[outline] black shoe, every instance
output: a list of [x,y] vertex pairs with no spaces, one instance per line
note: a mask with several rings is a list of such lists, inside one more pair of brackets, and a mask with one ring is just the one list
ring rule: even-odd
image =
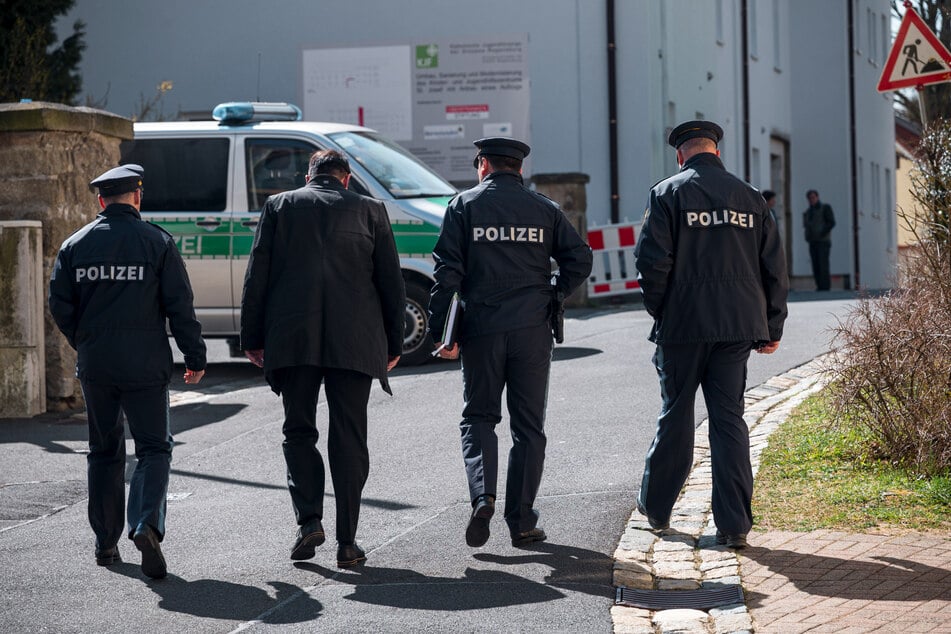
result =
[[136,547],[142,554],[141,570],[147,576],[154,579],[164,578],[167,574],[167,567],[165,559],[162,553],[158,537],[154,530],[148,525],[140,525],[133,534],[132,539]]
[[648,516],[647,510],[641,505],[641,501],[637,500],[637,512],[647,518],[647,523],[651,525],[649,526],[656,531],[664,531],[670,528],[670,521],[663,521],[649,515]]
[[292,548],[290,556],[291,560],[305,560],[314,557],[316,548],[325,542],[325,532],[319,519],[314,519],[307,522],[299,528],[296,540]]
[[723,533],[718,530],[716,534],[716,543],[719,545],[724,545],[732,549],[742,549],[748,547],[747,538],[747,534],[742,533],[733,535]]
[[100,566],[108,566],[117,563],[121,563],[121,558],[117,545],[110,548],[102,549],[97,548],[95,552],[96,563]]
[[512,546],[517,547],[522,547],[527,546],[535,542],[545,541],[547,536],[543,529],[537,527],[530,530],[518,533],[512,533]]
[[337,568],[350,568],[355,566],[367,559],[365,552],[355,543],[349,544],[339,544],[337,552]]
[[489,530],[490,519],[494,513],[494,497],[490,495],[479,495],[473,503],[473,508],[467,528],[465,536],[467,545],[471,547],[481,547],[486,543],[490,535],[490,528]]
[[669,529],[669,521],[663,521],[651,516],[642,505],[638,499],[637,504],[637,511],[646,517],[651,529],[659,531]]

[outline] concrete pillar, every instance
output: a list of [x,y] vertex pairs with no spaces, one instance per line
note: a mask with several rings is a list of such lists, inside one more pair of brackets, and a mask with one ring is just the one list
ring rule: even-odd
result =
[[[582,237],[587,241],[586,198],[586,184],[591,180],[587,174],[579,173],[555,173],[553,174],[534,174],[531,179],[537,191],[558,203],[569,220]],[[582,284],[569,298],[565,305],[573,307],[583,306],[587,305],[587,284]]]
[[[42,275],[39,281],[44,308],[42,312],[45,336],[46,409],[57,411],[82,407],[81,391],[75,378],[75,353],[59,332],[45,308],[49,276],[59,248],[66,237],[95,217],[99,210],[95,195],[89,189],[88,182],[107,169],[118,164],[120,142],[133,137],[131,120],[100,110],[41,102],[0,104],[0,220],[30,220],[42,223]],[[4,262],[3,276],[7,269]]]
[[43,271],[42,266],[42,224],[36,221],[0,221],[0,303],[0,418],[18,418],[34,416],[46,412],[46,399],[44,347],[44,296],[42,292]]

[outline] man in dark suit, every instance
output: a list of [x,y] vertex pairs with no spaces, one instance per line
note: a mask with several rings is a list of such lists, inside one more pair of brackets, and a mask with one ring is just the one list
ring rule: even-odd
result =
[[274,391],[282,396],[285,415],[283,449],[287,466],[289,488],[299,530],[290,555],[293,560],[310,559],[325,538],[323,527],[324,463],[317,446],[316,407],[320,385],[324,383],[329,409],[329,460],[336,501],[337,566],[343,568],[354,566],[367,558],[355,541],[362,492],[369,470],[367,439],[367,406],[372,380],[376,377],[390,394],[386,373],[398,363],[403,341],[405,293],[393,232],[383,203],[347,190],[351,171],[345,155],[330,149],[312,154],[305,187],[269,197],[261,212],[244,284],[241,320],[241,343],[248,359],[265,370],[265,378]]

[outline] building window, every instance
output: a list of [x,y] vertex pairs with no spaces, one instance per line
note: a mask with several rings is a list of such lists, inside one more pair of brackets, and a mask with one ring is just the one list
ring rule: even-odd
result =
[[715,5],[716,39],[717,44],[723,46],[725,41],[724,34],[723,0],[716,0]]
[[761,168],[760,153],[760,149],[753,147],[755,148],[751,148],[751,178],[753,182],[762,182],[761,178],[762,176],[760,172]]
[[882,44],[880,52],[880,60],[883,66],[887,60],[890,48],[890,30],[888,27],[888,15],[884,12],[881,16],[881,38]]
[[748,17],[748,31],[749,53],[750,57],[755,60],[759,58],[758,45],[758,29],[756,8],[758,3],[754,1],[747,4]]
[[875,65],[877,57],[877,30],[876,26],[877,22],[875,13],[869,8],[867,9],[868,27],[867,33],[868,43],[868,60],[871,64]]
[[896,219],[896,214],[895,205],[892,192],[892,171],[886,167],[885,172],[885,202],[887,211],[886,216],[887,246],[890,251],[896,246],[896,231],[895,227]]
[[857,189],[858,195],[858,199],[857,203],[859,216],[864,216],[864,210],[865,195],[864,184],[865,179],[864,172],[864,165],[863,158],[859,156],[858,161],[857,175],[858,173],[858,185]]
[[780,11],[779,0],[773,0],[772,7],[772,19],[773,59],[773,64],[774,68],[777,72],[781,71],[781,46]]

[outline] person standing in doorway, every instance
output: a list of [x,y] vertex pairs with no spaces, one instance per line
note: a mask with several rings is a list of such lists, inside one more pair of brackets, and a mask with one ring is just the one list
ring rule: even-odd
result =
[[[488,541],[497,492],[498,444],[495,427],[501,420],[501,396],[506,388],[513,446],[509,454],[504,514],[513,546],[522,547],[547,539],[534,506],[542,475],[546,443],[544,424],[553,341],[551,318],[560,301],[586,280],[592,265],[592,252],[554,202],[524,186],[521,175],[522,161],[531,151],[528,145],[512,138],[494,137],[475,141],[478,152],[473,162],[480,183],[450,200],[434,251],[436,281],[430,301],[430,327],[434,340],[441,338],[452,296],[459,293],[465,306],[460,343],[439,351],[440,357],[452,359],[462,356],[464,406],[461,425],[462,448],[472,509],[465,535],[467,545],[478,548]],[[556,283],[552,285],[551,259],[558,263]]]
[[830,233],[835,224],[833,209],[827,204],[821,202],[817,191],[811,188],[806,195],[809,205],[803,215],[805,237],[808,242],[814,280],[818,291],[830,291],[830,267],[829,263],[831,247],[831,238]]
[[[108,170],[89,184],[98,189],[98,201],[102,211],[96,219],[69,237],[61,246],[50,279],[49,306],[52,317],[77,354],[77,371],[86,405],[89,430],[88,481],[88,517],[96,537],[95,556],[98,565],[107,566],[122,561],[117,545],[127,519],[128,535],[142,555],[141,570],[150,578],[165,578],[168,568],[160,544],[165,538],[166,500],[173,445],[170,429],[168,388],[174,366],[165,322],[185,358],[184,383],[197,384],[205,374],[206,348],[193,305],[193,294],[183,261],[172,236],[157,226],[140,219],[144,172],[140,165],[128,164]],[[122,412],[126,418],[135,447],[136,465],[129,484],[128,508],[124,512],[126,451]]]
[[694,402],[698,386],[702,389],[709,416],[709,438],[712,460],[712,506],[718,544],[742,549],[752,524],[751,502],[753,486],[748,427],[743,417],[747,362],[752,348],[767,355],[778,349],[787,313],[788,282],[785,259],[776,225],[760,192],[726,170],[719,157],[720,126],[710,121],[688,121],[672,129],[667,142],[676,149],[680,172],[656,184],[652,189],[634,254],[645,308],[655,320],[649,337],[657,345],[653,359],[660,381],[663,402],[654,440],[647,454],[637,507],[654,530],[668,529],[674,505],[692,466],[695,433]]
[[322,150],[311,155],[305,187],[269,197],[262,210],[244,283],[241,317],[241,345],[250,360],[265,371],[266,380],[284,402],[283,446],[290,496],[299,529],[289,556],[294,560],[309,559],[326,539],[322,523],[325,480],[324,462],[317,446],[316,406],[321,385],[325,387],[329,413],[328,454],[336,505],[337,567],[348,568],[365,561],[366,553],[355,541],[363,488],[370,472],[367,439],[367,407],[372,382],[375,377],[390,394],[387,375],[400,359],[404,328],[405,290],[393,233],[384,204],[348,190],[351,174],[348,158],[335,150]]

